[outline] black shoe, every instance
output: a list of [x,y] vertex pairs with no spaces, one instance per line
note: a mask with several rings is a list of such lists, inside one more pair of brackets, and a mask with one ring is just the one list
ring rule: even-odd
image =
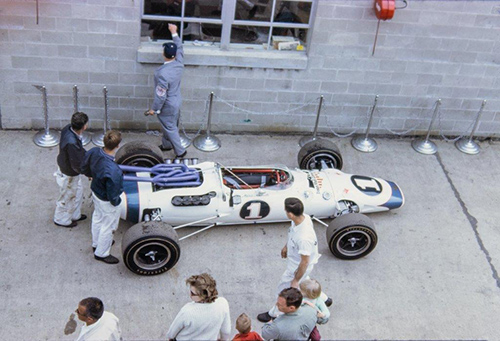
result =
[[86,219],[87,219],[87,215],[83,214],[81,214],[80,218],[76,220],[72,220],[72,222],[82,221]]
[[169,151],[173,149],[171,147],[169,148],[162,146],[164,145],[162,145],[157,146],[161,149],[159,150],[165,151]]
[[325,304],[328,308],[329,307],[331,306],[333,302],[332,298],[328,297],[326,301],[325,299]]
[[[93,251],[95,252],[96,251],[96,247],[93,247]],[[113,246],[115,244],[115,240],[113,240],[112,243]]]
[[263,313],[259,314],[258,313],[257,319],[261,322],[265,323],[270,321],[274,319],[268,312]]
[[185,152],[180,155],[177,155],[176,158],[182,158],[186,156],[187,152],[187,150],[185,150]]
[[110,255],[106,257],[99,257],[95,255],[94,254],[94,258],[97,260],[104,262],[108,264],[115,264],[119,263],[119,260],[115,257],[111,255]]
[[71,228],[77,226],[77,222],[76,221],[72,221],[69,225],[66,225],[60,224],[54,221],[54,223],[55,225],[67,228]]

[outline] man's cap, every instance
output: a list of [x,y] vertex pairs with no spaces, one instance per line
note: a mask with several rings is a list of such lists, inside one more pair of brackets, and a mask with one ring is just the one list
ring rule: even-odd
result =
[[163,44],[164,52],[164,56],[169,59],[176,57],[177,47],[174,43],[165,43]]

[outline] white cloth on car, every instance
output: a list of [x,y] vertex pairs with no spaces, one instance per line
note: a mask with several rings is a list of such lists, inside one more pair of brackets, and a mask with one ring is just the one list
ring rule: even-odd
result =
[[109,256],[113,239],[113,233],[118,227],[120,215],[120,206],[114,206],[108,201],[101,200],[92,192],[92,196],[94,204],[94,210],[92,218],[92,247],[96,247],[95,255],[102,258]]
[[74,176],[68,176],[64,174],[58,169],[54,174],[57,183],[60,189],[59,197],[56,203],[56,207],[54,215],[54,222],[61,225],[67,225],[71,224],[72,220],[78,220],[81,216],[81,209],[83,198],[83,189],[80,175]]

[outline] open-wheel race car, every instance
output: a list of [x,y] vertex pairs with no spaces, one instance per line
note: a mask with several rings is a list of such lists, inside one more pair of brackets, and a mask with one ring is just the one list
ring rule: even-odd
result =
[[[123,260],[128,269],[139,275],[154,275],[169,271],[180,258],[180,241],[217,225],[245,224],[283,222],[288,220],[284,211],[284,200],[289,197],[299,198],[304,204],[306,213],[325,226],[329,250],[338,258],[350,260],[360,258],[370,253],[377,245],[377,235],[372,221],[364,213],[380,212],[401,207],[404,203],[403,193],[394,182],[366,176],[346,174],[340,171],[343,161],[338,148],[330,141],[319,139],[305,144],[298,154],[299,169],[290,169],[284,166],[254,166],[228,167],[216,162],[207,162],[191,164],[187,160],[164,160],[160,148],[145,142],[137,141],[126,144],[118,150],[115,159],[124,172],[124,189],[121,206],[121,218],[136,223],[125,232],[122,243]],[[175,231],[188,226],[199,226],[198,230],[180,238]],[[332,219],[329,224],[324,223],[321,219]]]

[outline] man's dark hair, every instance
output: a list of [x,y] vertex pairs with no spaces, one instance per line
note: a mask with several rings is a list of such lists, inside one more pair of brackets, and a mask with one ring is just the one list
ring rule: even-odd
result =
[[103,141],[104,145],[107,150],[112,150],[116,148],[121,142],[122,141],[121,134],[119,131],[111,130],[107,131],[103,139]]
[[88,116],[85,113],[81,112],[76,112],[72,115],[71,122],[71,126],[73,130],[78,130],[82,129],[89,120]]
[[304,206],[301,200],[292,197],[290,198],[285,199],[285,211],[291,213],[296,216],[300,216],[303,214],[304,210]]
[[303,296],[301,292],[296,288],[291,287],[289,288],[284,289],[279,293],[279,297],[283,297],[286,301],[287,308],[288,307],[293,306],[297,308],[297,309],[301,306],[303,298]]
[[89,297],[80,301],[80,305],[85,307],[86,311],[86,317],[90,317],[95,320],[97,321],[98,320],[102,317],[104,310],[103,302],[98,298],[94,297]]

